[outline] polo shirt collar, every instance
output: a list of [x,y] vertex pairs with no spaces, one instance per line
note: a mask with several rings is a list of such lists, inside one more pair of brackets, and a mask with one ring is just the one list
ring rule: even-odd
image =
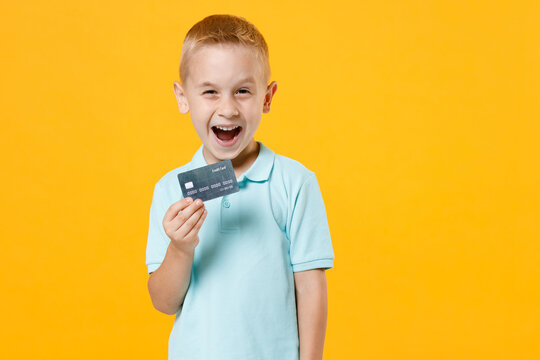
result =
[[[261,142],[257,141],[260,147],[259,153],[255,161],[248,170],[241,175],[237,180],[241,183],[246,178],[252,181],[259,182],[267,181],[270,175],[274,162],[275,153]],[[208,165],[203,154],[203,145],[201,145],[193,157],[191,163],[192,167],[196,168]]]

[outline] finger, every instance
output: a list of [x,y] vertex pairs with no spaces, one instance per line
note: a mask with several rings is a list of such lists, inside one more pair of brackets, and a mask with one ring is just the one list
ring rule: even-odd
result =
[[198,233],[207,216],[208,212],[206,209],[205,209],[197,222],[193,227],[190,232],[185,236],[187,237],[196,236]]
[[180,211],[184,209],[192,203],[193,203],[193,199],[190,197],[186,198],[184,198],[172,204],[166,212],[164,218],[165,221],[169,222],[176,217],[176,216]]
[[201,199],[197,199],[191,204],[187,207],[178,213],[176,217],[170,222],[169,222],[168,226],[174,231],[178,230],[182,226],[198,209],[203,208],[204,210],[204,204]]
[[186,236],[197,223],[200,218],[202,215],[205,209],[201,207],[188,218],[175,232],[175,238],[185,238]]

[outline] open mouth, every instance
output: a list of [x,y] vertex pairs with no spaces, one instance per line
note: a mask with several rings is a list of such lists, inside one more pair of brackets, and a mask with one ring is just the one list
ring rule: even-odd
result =
[[223,146],[232,146],[237,140],[242,128],[242,127],[237,125],[235,126],[213,126],[212,129],[213,133],[214,133],[219,144]]

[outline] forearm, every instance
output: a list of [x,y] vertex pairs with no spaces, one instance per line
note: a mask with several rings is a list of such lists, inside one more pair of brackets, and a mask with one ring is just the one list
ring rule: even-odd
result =
[[[296,288],[297,314],[298,319],[300,354],[300,360],[321,360],[323,357],[323,353],[327,319],[327,302],[326,279],[323,270],[316,269],[309,280],[299,282],[300,284]],[[320,271],[323,273],[316,273]]]
[[169,244],[166,254],[162,263],[159,268],[150,275],[148,282],[148,290],[153,304],[156,309],[164,313],[171,315],[175,314],[184,300],[190,281],[191,272],[193,261],[193,253],[185,253],[178,250]]

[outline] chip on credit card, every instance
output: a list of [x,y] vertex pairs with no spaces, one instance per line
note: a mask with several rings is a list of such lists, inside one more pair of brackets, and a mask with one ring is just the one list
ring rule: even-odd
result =
[[194,199],[200,199],[204,201],[210,200],[215,198],[234,193],[239,191],[239,188],[234,171],[231,160],[225,160],[220,162],[198,168],[178,174],[178,178],[184,198],[190,197]]

